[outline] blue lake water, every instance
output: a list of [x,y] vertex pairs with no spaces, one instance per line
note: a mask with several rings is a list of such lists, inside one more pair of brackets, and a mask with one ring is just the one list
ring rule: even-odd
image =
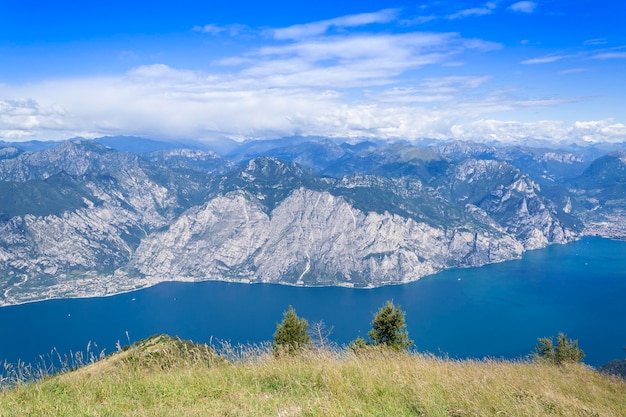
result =
[[448,354],[452,357],[523,357],[532,351],[539,337],[555,335],[561,330],[577,340],[587,355],[585,362],[596,367],[612,359],[626,357],[626,242],[587,238],[567,245],[557,245],[525,254],[523,259],[478,268],[450,270],[410,284],[366,290],[328,287],[322,288],[306,288],[264,284],[247,285],[218,282],[188,283],[165,283],[138,291],[105,298],[63,299],[0,308],[0,360],[34,362],[54,349],[62,353],[84,350],[90,341],[109,352],[114,351],[116,342],[128,344],[127,331],[131,342],[161,332],[200,342],[208,342],[213,338],[239,343],[270,341],[284,310],[291,304],[300,316],[312,322],[321,320],[332,329],[331,339],[341,345],[359,336],[366,337],[373,315],[385,301],[391,299],[405,310],[409,334],[420,351]]

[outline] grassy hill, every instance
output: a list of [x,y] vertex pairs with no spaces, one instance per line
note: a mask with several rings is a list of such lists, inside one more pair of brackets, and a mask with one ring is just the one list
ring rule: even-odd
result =
[[314,350],[298,356],[274,357],[268,348],[221,349],[219,355],[209,347],[158,335],[79,369],[5,389],[0,394],[0,416],[349,416],[615,416],[626,416],[626,381],[605,376],[581,364],[560,367],[522,362],[496,361],[464,361],[446,360],[429,356],[373,349],[357,354],[337,349]]

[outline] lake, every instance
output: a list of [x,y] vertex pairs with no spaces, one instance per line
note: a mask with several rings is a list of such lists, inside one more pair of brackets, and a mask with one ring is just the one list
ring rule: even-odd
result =
[[555,335],[561,331],[578,340],[586,355],[585,362],[596,367],[612,359],[626,357],[626,243],[597,238],[587,238],[567,245],[557,245],[526,253],[522,259],[478,268],[449,270],[410,284],[373,289],[307,288],[265,284],[250,285],[219,282],[185,283],[163,283],[146,289],[104,298],[62,299],[0,308],[0,360],[35,362],[55,349],[61,353],[84,351],[90,341],[108,353],[114,351],[117,340],[123,345],[160,332],[200,342],[218,339],[239,343],[255,343],[271,340],[276,327],[288,305],[293,305],[299,315],[310,322],[321,321],[334,329],[329,339],[340,344],[347,343],[358,336],[366,337],[373,315],[386,300],[392,300],[405,310],[410,339],[414,340],[418,350],[459,358],[474,357],[521,358],[532,352],[538,337]]

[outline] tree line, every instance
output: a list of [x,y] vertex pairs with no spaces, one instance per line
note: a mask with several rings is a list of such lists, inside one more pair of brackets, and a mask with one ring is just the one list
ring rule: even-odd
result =
[[[396,351],[405,351],[415,343],[409,338],[405,319],[406,313],[402,310],[400,305],[395,305],[392,301],[388,301],[375,313],[371,324],[372,328],[368,333],[368,340],[359,336],[347,346],[353,351],[357,352],[370,346],[377,346],[392,349]],[[309,327],[308,320],[299,317],[293,307],[289,306],[287,310],[283,312],[283,319],[281,323],[277,323],[276,331],[273,336],[273,350],[276,355],[287,354],[295,354],[312,346],[311,336],[311,332],[321,347],[325,347],[330,331],[326,330],[324,324],[320,322],[315,324],[312,333]],[[539,338],[533,354],[536,361],[558,365],[579,362],[584,358],[585,354],[579,347],[577,340],[572,340],[563,333],[559,333],[555,343],[552,337]]]

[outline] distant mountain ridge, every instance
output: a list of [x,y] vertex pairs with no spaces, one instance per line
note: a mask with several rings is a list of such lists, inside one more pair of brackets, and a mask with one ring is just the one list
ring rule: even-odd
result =
[[56,297],[105,295],[147,286],[161,281],[218,279],[245,282],[271,282],[295,285],[333,285],[368,287],[409,282],[451,267],[470,267],[519,258],[524,251],[573,240],[586,234],[626,238],[626,153],[619,149],[596,158],[598,149],[563,149],[511,147],[460,142],[440,143],[426,148],[403,143],[390,144],[374,141],[350,143],[320,138],[286,138],[278,141],[241,143],[223,156],[207,148],[124,137],[90,140],[73,139],[36,150],[25,150],[11,144],[0,144],[0,304],[9,304]]

